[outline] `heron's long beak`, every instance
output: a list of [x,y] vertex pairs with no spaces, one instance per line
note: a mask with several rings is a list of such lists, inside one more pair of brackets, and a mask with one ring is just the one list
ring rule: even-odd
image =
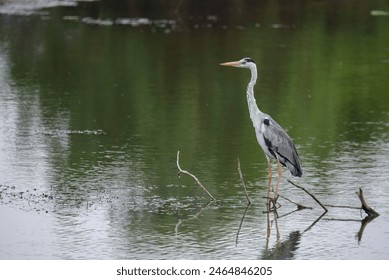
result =
[[238,67],[240,65],[240,61],[231,61],[233,62],[228,62],[222,63],[219,65],[225,66],[229,66]]

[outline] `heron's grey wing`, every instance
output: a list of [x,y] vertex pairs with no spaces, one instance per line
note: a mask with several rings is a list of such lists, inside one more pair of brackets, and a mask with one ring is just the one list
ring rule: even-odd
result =
[[266,144],[268,148],[272,150],[272,154],[275,154],[282,165],[286,166],[290,171],[293,176],[302,177],[302,170],[299,157],[296,149],[291,139],[282,127],[268,115],[263,122],[263,136]]

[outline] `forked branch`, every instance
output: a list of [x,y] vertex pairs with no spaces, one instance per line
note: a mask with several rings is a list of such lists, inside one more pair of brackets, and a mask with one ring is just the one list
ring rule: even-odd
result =
[[302,190],[308,194],[310,196],[322,207],[325,212],[328,212],[328,210],[316,197],[303,187],[300,186],[292,181],[288,179],[288,182],[295,186],[296,187]]
[[359,198],[362,205],[361,207],[365,212],[368,216],[375,217],[379,216],[379,213],[377,212],[368,205],[365,200],[363,196],[363,192],[361,188],[360,187],[358,192],[356,192],[356,193],[358,197]]
[[215,199],[208,191],[195,175],[187,171],[182,169],[179,164],[179,151],[177,151],[177,168],[179,169],[178,176],[182,173],[186,174],[193,178],[196,182],[200,188],[202,188],[212,201],[216,200]]

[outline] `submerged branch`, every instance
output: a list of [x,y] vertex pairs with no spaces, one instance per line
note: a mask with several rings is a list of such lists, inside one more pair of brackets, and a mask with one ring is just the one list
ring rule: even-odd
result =
[[296,202],[295,202],[288,198],[278,193],[278,196],[293,204],[297,206],[297,210],[310,209],[312,209],[312,207],[305,206]]
[[362,189],[360,187],[359,189],[356,193],[361,203],[361,207],[348,206],[340,205],[325,205],[320,202],[316,197],[304,188],[302,187],[290,180],[288,180],[288,182],[300,189],[304,191],[309,195],[323,208],[325,212],[329,212],[328,211],[326,207],[340,208],[355,209],[359,210],[360,209],[364,210],[366,214],[370,217],[375,217],[379,216],[379,213],[369,206],[366,202],[364,198]]
[[362,205],[362,208],[368,216],[375,217],[379,216],[379,213],[377,212],[368,205],[365,200],[363,196],[363,192],[361,188],[360,187],[358,192],[356,192],[356,193],[358,197],[359,198]]
[[332,208],[339,208],[354,209],[359,210],[362,208],[360,207],[351,206],[343,205],[335,205],[325,204],[324,206]]
[[208,191],[195,175],[194,175],[187,171],[182,169],[181,168],[179,164],[179,151],[177,151],[177,168],[179,169],[178,176],[182,173],[186,174],[193,178],[195,180],[199,187],[203,189],[212,201],[216,199],[208,192]]

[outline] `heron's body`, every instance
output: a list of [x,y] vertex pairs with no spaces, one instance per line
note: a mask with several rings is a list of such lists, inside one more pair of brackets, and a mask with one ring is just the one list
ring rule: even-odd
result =
[[285,131],[271,117],[267,115],[259,128],[255,128],[257,140],[264,152],[267,157],[278,161],[284,166],[288,168],[292,175],[300,177],[302,176],[302,171],[298,154],[296,149],[292,141]]
[[252,121],[255,131],[257,140],[267,157],[269,170],[268,183],[268,195],[270,191],[271,173],[270,159],[275,159],[278,163],[278,181],[276,191],[276,195],[277,197],[278,187],[280,181],[281,171],[280,164],[288,168],[292,175],[300,177],[302,176],[302,170],[299,157],[296,149],[291,139],[286,132],[271,116],[260,111],[256,103],[254,95],[254,87],[257,80],[257,68],[253,60],[249,58],[245,58],[239,61],[223,63],[220,65],[247,68],[251,70],[251,78],[247,88],[247,99],[250,117]]

